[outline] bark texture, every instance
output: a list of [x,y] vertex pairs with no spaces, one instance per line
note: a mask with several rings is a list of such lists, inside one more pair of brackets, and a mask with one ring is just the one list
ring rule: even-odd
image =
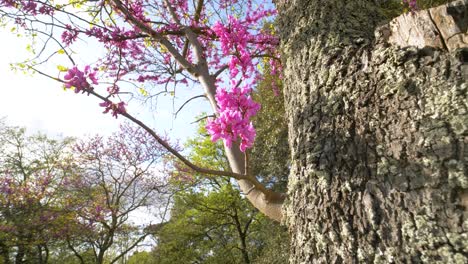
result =
[[[291,234],[290,263],[468,263],[468,181],[467,177],[468,151],[468,116],[467,49],[446,50],[432,47],[399,47],[388,42],[390,26],[380,26],[384,22],[374,1],[354,0],[289,0],[277,4],[280,14],[279,26],[285,71],[285,103],[289,120],[289,140],[292,158],[292,164],[284,215]],[[466,1],[459,1],[461,15],[453,20],[466,24]]]

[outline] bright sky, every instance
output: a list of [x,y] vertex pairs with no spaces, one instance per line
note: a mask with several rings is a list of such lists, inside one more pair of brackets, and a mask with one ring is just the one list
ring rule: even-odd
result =
[[[99,101],[92,97],[63,90],[60,83],[37,74],[30,76],[19,72],[15,73],[10,70],[10,63],[19,62],[32,55],[26,51],[27,39],[15,37],[8,29],[0,29],[1,48],[0,53],[0,74],[2,81],[0,88],[0,118],[7,116],[7,124],[26,127],[30,131],[40,131],[52,135],[74,136],[78,137],[87,134],[108,134],[117,129],[119,122],[123,121],[122,117],[116,120],[109,114],[102,114],[103,108],[98,106]],[[188,91],[180,92],[174,106],[171,100],[159,100],[157,109],[150,110],[135,100],[128,110],[136,116],[152,126],[161,133],[168,133],[172,139],[179,139],[183,141],[194,132],[196,126],[188,124],[195,120],[193,116],[207,110],[208,104],[201,99],[194,100],[183,109],[175,121],[172,114],[187,98],[201,93],[202,91],[183,87]],[[56,65],[52,65],[51,73],[57,73]]]
[[2,41],[0,52],[0,74],[2,81],[0,88],[0,116],[6,116],[8,124],[12,125],[23,126],[29,130],[40,131],[50,134],[62,134],[65,136],[80,136],[86,133],[96,133],[105,130],[114,130],[119,124],[110,118],[100,114],[101,111],[97,105],[97,101],[92,98],[76,95],[71,91],[64,92],[60,84],[54,81],[38,75],[28,76],[20,72],[15,73],[10,70],[9,63],[20,62],[27,57],[26,47],[27,43],[25,39],[18,38],[11,33],[4,30],[0,30],[0,38]]

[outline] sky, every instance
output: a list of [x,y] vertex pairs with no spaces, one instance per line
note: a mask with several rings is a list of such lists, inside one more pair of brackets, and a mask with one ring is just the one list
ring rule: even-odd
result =
[[107,116],[101,114],[97,100],[83,96],[77,95],[70,91],[64,91],[59,83],[36,74],[32,76],[21,72],[13,72],[10,67],[10,63],[20,62],[31,55],[26,51],[27,39],[15,37],[13,33],[0,30],[0,37],[2,44],[0,51],[0,76],[2,80],[0,87],[0,117],[6,117],[9,125],[25,127],[31,132],[41,131],[52,136],[58,135],[79,137],[84,135],[104,132],[109,133],[118,127],[118,123]]
[[[102,114],[103,108],[99,106],[99,100],[93,97],[75,93],[69,90],[65,91],[60,83],[37,74],[31,75],[11,71],[10,64],[20,62],[32,55],[25,50],[29,42],[24,38],[18,38],[7,29],[0,29],[1,48],[0,53],[0,76],[2,80],[0,87],[0,117],[6,117],[9,125],[25,127],[30,131],[39,131],[54,136],[60,135],[78,137],[91,134],[109,134],[116,130],[123,118],[116,119],[109,114]],[[157,108],[149,110],[148,106],[134,101],[129,107],[129,112],[152,126],[160,133],[170,134],[172,139],[177,139],[183,141],[189,136],[194,134],[197,125],[189,124],[195,120],[194,116],[208,110],[208,104],[201,99],[194,100],[184,108],[175,120],[172,113],[188,98],[201,93],[200,89],[187,88],[187,92],[180,92],[174,106],[172,100],[159,100]],[[55,65],[51,65],[51,73],[58,73]]]

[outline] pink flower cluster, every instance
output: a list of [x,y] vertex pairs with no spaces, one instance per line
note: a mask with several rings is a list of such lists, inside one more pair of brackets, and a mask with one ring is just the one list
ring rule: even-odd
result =
[[100,106],[105,108],[104,112],[102,113],[106,113],[111,112],[112,116],[114,116],[116,119],[118,116],[118,114],[122,114],[126,112],[125,105],[125,103],[124,102],[114,103],[110,101],[106,101],[99,104]]
[[221,43],[222,51],[224,55],[232,55],[229,63],[229,67],[231,78],[236,77],[239,72],[238,67],[242,69],[244,76],[248,70],[254,70],[251,55],[247,47],[248,42],[253,39],[252,35],[248,31],[246,27],[237,19],[229,15],[229,26],[227,27],[219,22],[215,23],[213,27],[213,31],[218,37]]
[[411,12],[417,11],[418,7],[417,5],[417,1],[415,0],[403,0],[404,3],[408,4],[409,9],[410,7]]
[[21,7],[21,8],[25,13],[33,15],[41,14],[46,15],[52,15],[54,12],[53,8],[48,4],[46,3],[42,4],[38,9],[38,1],[26,0],[20,0],[22,1],[14,0],[0,0],[0,8],[1,6],[12,7]]
[[91,87],[89,81],[88,83],[88,78],[93,84],[97,85],[98,83],[96,75],[96,71],[91,71],[89,64],[88,66],[85,66],[84,71],[79,70],[76,66],[68,70],[67,74],[64,76],[65,82],[64,88],[70,88],[74,87],[75,91],[75,93],[79,93],[81,91],[85,92],[87,90]]
[[142,21],[148,21],[148,19],[144,14],[143,1],[141,0],[136,0],[129,3],[129,9],[132,14],[137,18]]
[[62,33],[61,38],[63,43],[67,46],[68,46],[73,43],[77,39],[78,35],[78,31],[77,30],[72,28],[70,25],[66,25],[66,30]]
[[[64,88],[74,88],[75,93],[83,92],[83,93],[90,90],[92,85],[88,82],[88,78],[92,84],[97,85],[98,81],[96,75],[97,72],[91,69],[89,65],[84,67],[84,71],[79,70],[76,66],[68,70],[67,74],[64,77],[65,81]],[[117,118],[118,114],[126,113],[124,102],[114,103],[108,100],[103,102],[98,105],[105,108],[104,113],[112,112],[112,116]],[[119,92],[119,87],[115,85],[107,88],[108,91],[111,97]]]
[[[119,94],[125,93],[126,86],[116,86],[122,81],[132,81],[155,84],[191,84],[195,78],[186,72],[184,64],[206,64],[210,67],[209,72],[217,71],[216,86],[228,78],[235,84],[242,82],[245,88],[218,89],[217,99],[219,108],[219,116],[208,124],[214,140],[221,138],[228,147],[239,137],[242,151],[252,146],[256,134],[249,119],[259,110],[259,105],[252,100],[249,94],[254,83],[261,79],[261,65],[269,62],[272,73],[278,73],[280,69],[277,50],[278,40],[272,29],[261,25],[273,21],[276,14],[270,1],[206,0],[200,2],[200,8],[193,6],[191,1],[185,0],[152,1],[136,0],[121,1],[119,5],[112,1],[83,2],[80,8],[85,12],[94,12],[103,18],[84,23],[85,17],[68,15],[67,5],[51,5],[48,1],[22,0],[0,0],[0,5],[24,10],[25,15],[61,13],[69,19],[55,26],[60,28],[58,37],[61,41],[61,48],[67,50],[79,37],[85,40],[91,38],[97,40],[106,50],[105,55],[98,60],[96,65],[104,69],[102,76],[113,80],[114,85],[108,88],[101,105],[104,109],[104,113],[110,113],[116,117],[120,114],[126,113],[125,104],[114,99]],[[90,70],[88,66],[82,71],[75,67],[69,70],[65,76],[65,88],[74,88],[75,92],[91,92],[93,84],[97,84],[96,73]],[[202,49],[200,54],[188,45],[186,33],[188,29],[194,34]],[[111,20],[117,23],[106,23],[109,14],[102,12],[108,8],[114,10]],[[28,29],[27,20],[21,18],[24,28]]]
[[250,120],[251,117],[255,115],[260,108],[259,104],[253,101],[250,95],[251,88],[247,86],[243,87],[244,88],[234,87],[230,92],[223,89],[218,89],[216,96],[216,100],[219,107],[219,116],[213,120],[209,120],[206,128],[211,135],[212,142],[222,138],[226,146],[230,148],[232,146],[232,142],[237,140],[238,136],[240,139],[240,150],[244,152],[253,145],[256,134],[256,132]]

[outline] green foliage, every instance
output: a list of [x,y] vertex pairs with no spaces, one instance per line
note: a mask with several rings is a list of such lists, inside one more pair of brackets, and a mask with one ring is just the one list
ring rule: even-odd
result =
[[[246,222],[250,220],[255,213],[252,207],[243,211],[239,210],[248,206],[246,201],[240,198],[239,192],[232,186],[228,180],[216,180],[212,179],[192,187],[185,191],[178,194],[174,199],[174,203],[171,213],[171,220],[163,226],[157,235],[158,245],[154,252],[158,263],[240,263],[242,258],[238,241],[237,228],[244,229]],[[204,149],[201,153],[207,154]]]
[[60,183],[74,171],[69,164],[71,139],[55,140],[40,134],[28,136],[23,128],[9,127],[0,122],[0,240],[0,259],[5,262],[12,257],[17,258],[19,262],[32,263],[44,262],[47,257],[46,251],[58,243],[63,229],[70,223],[69,212],[63,209],[68,199],[63,194]]
[[[254,125],[257,130],[257,137],[253,148],[250,153],[249,165],[251,172],[269,185],[272,185],[274,190],[282,191],[286,190],[287,178],[289,171],[289,159],[284,157],[289,157],[288,132],[287,121],[285,115],[284,101],[281,81],[273,77],[268,74],[264,74],[264,80],[257,85],[257,88],[253,95],[254,100],[260,103],[262,107],[258,114],[253,120]],[[275,92],[272,83],[276,83],[277,95]],[[265,72],[270,71],[267,66]]]
[[155,260],[153,256],[150,252],[144,252],[146,251],[140,252],[137,251],[129,258],[127,264],[154,264],[155,262]]
[[[107,156],[110,151],[100,152],[93,152],[92,158],[80,156],[89,154],[93,149],[87,148],[84,154],[76,150],[87,145],[79,144],[70,139],[52,139],[40,134],[29,136],[23,128],[7,127],[0,119],[0,263],[10,263],[14,260],[18,263],[108,263],[120,259],[147,236],[142,227],[127,223],[130,213],[148,204],[151,199],[161,198],[154,194],[153,186],[147,186],[142,177],[152,173],[148,171],[150,162],[143,160],[141,166],[135,162],[127,165],[115,162],[108,162]],[[126,155],[133,155],[130,148],[126,148]]]
[[[81,264],[80,260],[76,257],[74,253],[70,250],[66,244],[67,243],[60,243],[54,247],[48,262],[50,264]],[[90,248],[89,250],[88,250],[84,252],[80,252],[80,254],[83,259],[85,263],[89,263],[90,264],[95,263],[94,258],[94,254]]]

